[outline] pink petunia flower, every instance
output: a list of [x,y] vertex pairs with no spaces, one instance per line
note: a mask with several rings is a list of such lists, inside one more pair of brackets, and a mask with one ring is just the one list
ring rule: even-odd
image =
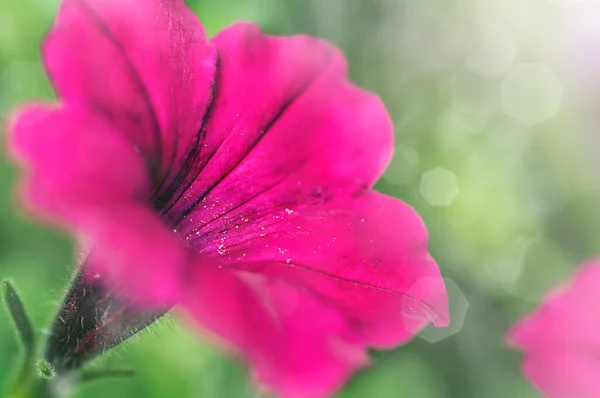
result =
[[523,373],[546,398],[600,398],[600,392],[600,314],[600,260],[586,264],[577,271],[569,285],[551,293],[537,310],[518,323],[508,334],[508,342],[524,351]]
[[[177,303],[199,324],[230,344],[250,362],[257,378],[285,398],[330,396],[355,371],[368,364],[367,348],[389,349],[404,343],[431,321],[441,327],[448,323],[447,296],[439,270],[427,250],[427,233],[416,212],[402,202],[371,190],[390,160],[393,146],[392,124],[380,99],[348,82],[344,56],[331,44],[306,36],[276,38],[265,35],[252,23],[236,23],[208,41],[201,25],[181,0],[63,0],[55,23],[42,45],[44,63],[60,100],[57,104],[31,104],[22,109],[11,124],[10,149],[31,169],[24,184],[24,198],[32,210],[66,226],[85,238],[88,253],[85,278],[102,278],[114,291],[125,292],[143,311],[158,311]],[[98,290],[74,288],[65,303],[67,316],[96,301],[94,328],[83,340],[65,335],[56,340],[62,344],[79,344],[72,352],[80,352],[115,319],[126,322],[127,308],[107,318],[108,306]],[[127,329],[133,331],[155,319],[151,317]]]

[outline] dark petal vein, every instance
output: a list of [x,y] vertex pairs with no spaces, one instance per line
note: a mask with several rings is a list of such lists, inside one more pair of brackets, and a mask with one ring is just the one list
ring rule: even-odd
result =
[[144,100],[150,114],[151,118],[153,139],[154,141],[156,162],[151,163],[149,167],[152,174],[152,179],[157,178],[157,174],[161,167],[162,151],[163,153],[162,142],[162,138],[159,123],[147,89],[142,79],[127,52],[120,41],[114,36],[110,29],[89,3],[85,0],[78,0],[84,11],[87,11],[92,20],[96,22],[100,31],[119,51],[125,59],[128,70]]
[[[194,141],[186,155],[185,159],[180,168],[175,174],[174,178],[164,192],[160,192],[164,184],[172,173],[171,169],[156,190],[153,196],[153,201],[161,212],[162,215],[167,214],[174,204],[189,187],[198,176],[204,167],[200,162],[200,157],[202,150],[202,144],[205,140],[207,134],[206,123],[211,117],[214,111],[217,95],[220,66],[219,58],[217,55],[215,66],[214,77],[211,85],[208,104],[202,117],[200,126],[195,136]],[[181,186],[184,186],[179,196],[174,200],[174,195]]]

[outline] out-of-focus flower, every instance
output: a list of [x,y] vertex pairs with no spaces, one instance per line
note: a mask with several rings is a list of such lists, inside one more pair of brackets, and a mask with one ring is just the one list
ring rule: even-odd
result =
[[[103,278],[111,289],[134,299],[138,307],[151,311],[179,303],[196,321],[230,343],[250,361],[259,380],[288,398],[324,396],[339,388],[352,372],[368,364],[367,348],[390,348],[406,342],[429,322],[442,326],[448,323],[446,291],[437,266],[428,253],[426,228],[414,210],[400,201],[375,192],[371,188],[389,162],[393,146],[393,134],[388,114],[378,98],[348,82],[344,56],[328,43],[305,36],[278,38],[266,36],[252,23],[235,24],[208,41],[200,23],[181,0],[64,0],[54,25],[42,46],[45,65],[61,102],[57,104],[31,104],[22,109],[12,123],[11,148],[30,168],[23,195],[31,209],[72,229],[87,240],[86,279]],[[65,335],[56,344],[74,344],[72,351],[59,351],[64,357],[84,350],[118,318],[124,323],[123,310],[115,315],[103,292],[75,286],[65,303],[67,316],[81,312],[81,300],[94,316],[88,334],[74,343],[66,320]],[[100,300],[102,311],[92,305]]]
[[598,331],[600,327],[600,261],[595,261],[584,266],[578,270],[570,284],[553,292],[546,298],[538,309],[515,326],[508,336],[509,344],[524,350],[523,373],[547,398],[600,398],[600,335]]

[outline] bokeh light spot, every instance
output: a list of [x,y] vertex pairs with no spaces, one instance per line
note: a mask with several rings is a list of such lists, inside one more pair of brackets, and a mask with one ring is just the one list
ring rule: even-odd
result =
[[418,335],[418,337],[430,343],[436,343],[445,339],[459,332],[463,327],[469,305],[468,299],[453,279],[448,278],[444,278],[444,282],[447,290],[449,299],[450,325],[444,328],[437,328],[430,326]]
[[298,308],[300,299],[298,291],[293,287],[283,282],[277,281],[266,287],[265,295],[264,298],[265,304],[268,309],[274,316],[281,317],[286,317],[292,315],[296,310]]
[[420,193],[427,203],[433,206],[448,206],[453,202],[459,193],[459,185],[455,174],[449,170],[439,167],[437,167],[423,174],[420,186]]
[[556,76],[546,64],[522,63],[513,69],[501,84],[501,89],[504,111],[510,116],[526,125],[533,126],[554,117],[558,111],[562,101],[563,88]]
[[419,153],[413,148],[402,145],[397,145],[395,149],[395,153],[391,163],[384,175],[385,180],[393,184],[406,184],[411,182],[414,178],[420,162]]

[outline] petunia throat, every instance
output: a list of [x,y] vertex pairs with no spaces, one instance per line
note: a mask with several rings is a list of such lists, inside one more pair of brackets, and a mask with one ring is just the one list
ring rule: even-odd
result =
[[69,289],[52,324],[45,346],[44,357],[59,375],[71,372],[81,367],[95,357],[102,354],[138,333],[153,323],[167,312],[169,308],[148,312],[127,304],[126,296],[116,294],[107,288],[102,278],[97,274],[92,274],[87,266],[83,265],[73,280]]

